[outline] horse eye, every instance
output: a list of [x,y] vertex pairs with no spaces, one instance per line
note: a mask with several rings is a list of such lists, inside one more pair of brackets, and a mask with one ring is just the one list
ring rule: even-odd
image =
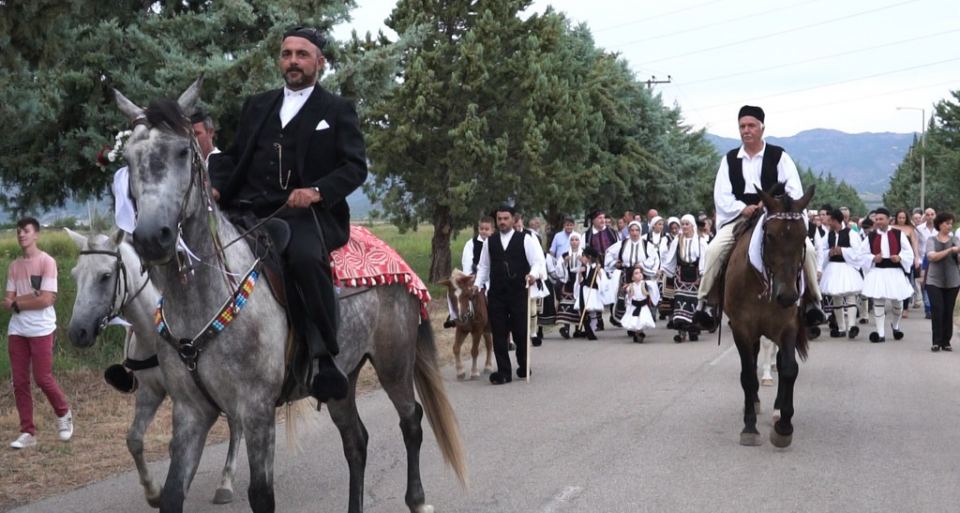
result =
[[179,155],[181,158],[185,158],[188,156],[189,152],[189,148],[184,147],[180,152]]
[[105,282],[112,277],[112,273],[108,272],[101,275],[100,281],[102,282]]

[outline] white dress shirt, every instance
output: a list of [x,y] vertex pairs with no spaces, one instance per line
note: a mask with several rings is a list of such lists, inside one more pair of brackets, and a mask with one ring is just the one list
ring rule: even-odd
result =
[[[490,275],[490,268],[489,245],[495,243],[500,243],[502,248],[506,250],[515,232],[512,228],[509,232],[505,233],[500,232],[499,236],[495,235],[489,238],[481,251],[475,283],[480,284],[488,284]],[[527,235],[523,237],[524,250],[527,261],[530,266],[529,274],[538,280],[547,278],[544,254],[535,237],[531,235]]]
[[[725,154],[721,160],[714,187],[714,197],[718,227],[722,226],[735,219],[747,205],[735,198],[729,178],[729,168]],[[763,157],[767,146],[765,141],[762,150],[752,157],[748,156],[742,145],[736,157],[742,160],[742,168],[745,186],[744,193],[754,193],[754,187],[760,189]],[[794,199],[800,199],[804,193],[797,168],[791,157],[784,151],[777,165],[777,178],[779,182],[784,182],[787,195]]]
[[294,92],[286,87],[283,88],[283,100],[279,114],[281,122],[281,126],[285,127],[289,122],[298,113],[309,98],[316,86],[311,86]]

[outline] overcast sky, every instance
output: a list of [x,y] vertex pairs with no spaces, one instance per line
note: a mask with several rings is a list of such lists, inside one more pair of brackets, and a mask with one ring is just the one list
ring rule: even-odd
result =
[[[929,118],[933,103],[947,97],[950,90],[960,89],[960,1],[947,0],[778,0],[762,2],[741,0],[678,0],[670,2],[641,0],[536,0],[531,9],[541,13],[548,5],[589,26],[599,47],[620,53],[641,80],[671,78],[671,83],[654,85],[667,104],[678,103],[688,124],[726,137],[737,137],[736,112],[743,103],[761,105],[766,112],[767,136],[788,136],[812,128],[831,128],[849,132],[912,132],[921,130],[921,111],[896,109],[900,107],[924,108]],[[336,28],[336,38],[348,37],[351,29],[377,32],[395,4],[395,0],[358,0],[359,7],[352,12],[353,22]]]

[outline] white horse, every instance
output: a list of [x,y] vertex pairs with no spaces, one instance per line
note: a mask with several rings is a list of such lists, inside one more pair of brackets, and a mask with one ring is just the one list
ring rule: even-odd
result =
[[[131,323],[134,335],[127,342],[125,358],[141,362],[156,358],[159,341],[154,324],[154,313],[160,295],[141,268],[139,258],[130,243],[120,242],[122,231],[113,240],[104,235],[96,235],[89,238],[67,229],[68,234],[80,250],[77,264],[71,272],[78,288],[68,331],[70,338],[86,345],[91,345],[108,320],[118,316]],[[143,455],[143,436],[168,392],[163,374],[158,364],[135,372],[137,384],[134,417],[126,437],[127,448],[133,457],[149,506],[159,507],[160,489],[151,477]],[[233,481],[236,470],[236,458],[242,433],[239,424],[228,418],[230,433],[229,449],[221,480],[213,499],[215,504],[224,504],[233,501]]]

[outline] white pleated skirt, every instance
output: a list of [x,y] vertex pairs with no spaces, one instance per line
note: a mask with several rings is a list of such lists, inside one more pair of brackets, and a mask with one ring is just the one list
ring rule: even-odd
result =
[[908,279],[901,268],[873,268],[866,274],[862,291],[862,295],[869,298],[878,299],[904,300],[913,296],[913,288],[910,284]]

